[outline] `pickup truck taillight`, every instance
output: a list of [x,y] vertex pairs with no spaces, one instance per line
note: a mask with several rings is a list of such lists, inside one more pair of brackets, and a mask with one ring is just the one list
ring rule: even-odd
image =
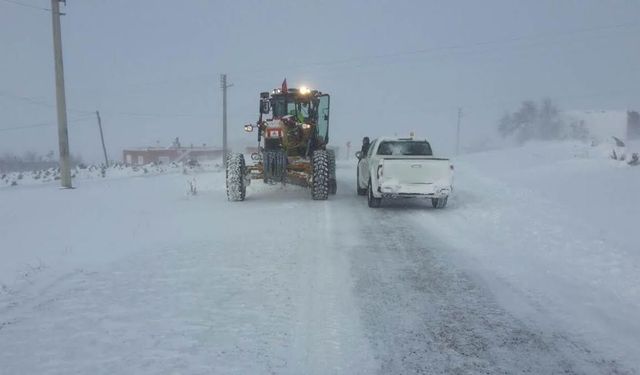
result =
[[377,177],[378,179],[382,178],[383,174],[383,161],[380,161],[380,163],[377,168]]
[[453,172],[454,168],[454,165],[450,165],[450,168]]

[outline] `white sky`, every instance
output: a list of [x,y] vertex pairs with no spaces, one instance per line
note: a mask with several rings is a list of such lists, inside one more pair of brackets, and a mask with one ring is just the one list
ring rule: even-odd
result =
[[[411,131],[430,138],[436,152],[449,153],[453,150],[457,107],[464,107],[463,144],[470,145],[493,136],[496,122],[504,111],[514,109],[521,100],[550,96],[564,109],[640,109],[640,1],[541,0],[521,1],[261,1],[69,0],[62,20],[64,56],[70,124],[71,151],[90,161],[100,161],[101,152],[94,111],[101,110],[110,157],[119,159],[125,147],[169,144],[178,135],[184,143],[221,145],[221,99],[218,74],[226,72],[234,86],[229,92],[230,137],[235,145],[255,144],[255,134],[244,134],[242,124],[257,120],[258,93],[278,86],[286,76],[290,87],[306,84],[332,94],[331,144],[342,145],[349,139],[356,145],[363,136],[404,135]],[[57,150],[54,79],[50,13],[39,9],[51,7],[48,0],[15,0],[35,8],[0,0],[0,153]]]

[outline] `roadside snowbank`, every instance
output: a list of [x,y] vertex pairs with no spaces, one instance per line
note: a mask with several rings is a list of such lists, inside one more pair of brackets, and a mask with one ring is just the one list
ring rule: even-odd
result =
[[[171,173],[178,173],[199,172],[207,170],[212,171],[222,170],[221,161],[212,162],[203,162],[196,166],[190,166],[184,163],[154,164],[149,164],[142,166],[134,166],[122,164],[116,164],[106,167],[93,165],[73,168],[71,172],[73,180],[83,180],[130,177]],[[60,173],[58,168],[51,168],[44,170],[40,170],[25,172],[12,172],[0,174],[0,189],[4,187],[13,187],[21,185],[35,185],[54,182],[60,179]]]
[[[640,213],[640,167],[632,167],[623,162],[608,159],[611,148],[607,145],[595,147],[575,142],[532,143],[519,148],[465,155],[456,160],[456,191],[449,210],[423,212],[415,218],[446,242],[461,250],[458,255],[470,270],[490,285],[501,302],[523,318],[541,324],[557,325],[574,332],[610,355],[640,368],[640,262],[639,236],[637,230]],[[640,147],[632,143],[628,151],[638,151]]]
[[13,292],[31,284],[52,281],[47,279],[85,266],[110,262],[128,254],[164,244],[190,234],[189,228],[177,218],[176,209],[183,209],[190,196],[191,183],[195,186],[199,194],[207,194],[210,190],[224,190],[224,176],[218,166],[212,164],[185,170],[180,166],[146,168],[114,167],[107,169],[106,177],[101,177],[99,170],[85,170],[73,181],[76,189],[61,190],[53,180],[46,183],[23,176],[24,184],[0,188],[0,206],[3,210],[0,220],[0,294]]

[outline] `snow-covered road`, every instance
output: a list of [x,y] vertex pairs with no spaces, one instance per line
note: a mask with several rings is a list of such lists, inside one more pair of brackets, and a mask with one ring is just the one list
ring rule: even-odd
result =
[[[0,225],[33,229],[31,234],[2,233],[6,246],[2,256],[19,260],[4,268],[0,296],[0,374],[135,374],[262,374],[372,374],[419,373],[484,374],[488,373],[577,374],[634,373],[635,369],[603,354],[571,330],[540,324],[513,313],[493,292],[495,279],[484,277],[452,244],[444,241],[436,220],[422,220],[423,215],[446,215],[421,202],[394,203],[377,210],[368,209],[364,198],[355,196],[354,168],[344,163],[339,169],[339,194],[328,201],[311,201],[308,191],[294,187],[267,186],[255,181],[245,202],[226,202],[222,172],[197,174],[199,195],[185,196],[187,176],[178,175],[86,182],[73,191],[58,191],[50,185],[2,191],[0,198],[9,211]],[[18,209],[20,200],[40,209],[37,214]],[[453,199],[450,210],[461,210],[463,205]],[[519,304],[533,303],[513,292]],[[5,275],[21,272],[16,282]],[[542,306],[527,307],[545,315]]]

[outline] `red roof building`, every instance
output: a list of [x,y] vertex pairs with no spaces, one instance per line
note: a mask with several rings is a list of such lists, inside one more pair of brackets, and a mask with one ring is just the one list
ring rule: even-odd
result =
[[145,148],[140,148],[123,150],[123,161],[129,165],[143,165],[151,163],[162,164],[167,164],[173,162],[185,162],[191,160],[203,161],[219,159],[222,158],[222,150],[205,147],[172,147],[168,148],[154,147],[149,147]]

